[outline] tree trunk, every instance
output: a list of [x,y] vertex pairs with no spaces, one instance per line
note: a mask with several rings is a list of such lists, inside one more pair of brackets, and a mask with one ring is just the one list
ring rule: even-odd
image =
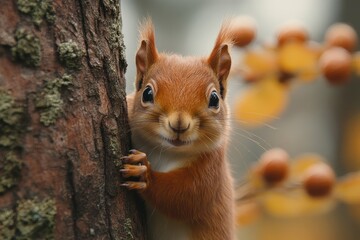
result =
[[127,153],[130,141],[127,115],[124,73],[126,66],[121,28],[120,3],[116,0],[91,1],[87,0],[0,0],[0,239],[145,239],[142,211],[142,202],[132,193],[120,187],[119,158]]

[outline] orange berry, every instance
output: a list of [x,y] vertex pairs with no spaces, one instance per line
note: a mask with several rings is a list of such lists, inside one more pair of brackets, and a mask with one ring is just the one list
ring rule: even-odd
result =
[[256,28],[254,20],[249,17],[241,16],[233,19],[232,29],[231,30],[233,33],[233,37],[234,45],[239,47],[243,47],[247,45],[252,42],[256,35]]
[[319,62],[321,71],[328,81],[333,84],[340,84],[346,82],[349,78],[351,73],[352,61],[351,55],[344,49],[340,47],[332,47],[324,52],[321,56]]
[[308,194],[309,195],[313,197],[321,197],[328,196],[331,192],[334,186],[335,182],[335,176],[333,170],[328,166],[324,164],[317,164],[309,169],[305,174],[304,180],[303,184],[305,189]]
[[280,27],[278,31],[277,38],[278,46],[280,46],[287,42],[292,41],[306,42],[308,40],[309,36],[307,31],[304,26],[300,24],[295,22],[291,22],[291,23],[284,24],[284,25]]
[[260,159],[259,168],[261,174],[263,178],[267,183],[272,184],[277,183],[283,180],[287,177],[289,170],[289,157],[287,153],[282,149],[278,148],[274,148],[274,149],[269,150],[262,155]]
[[341,47],[351,52],[352,51],[354,50],[357,44],[358,39],[357,34],[353,28],[349,25],[342,23],[337,23],[333,25],[327,30],[325,37],[325,41],[327,45],[327,46],[331,47],[336,46]]

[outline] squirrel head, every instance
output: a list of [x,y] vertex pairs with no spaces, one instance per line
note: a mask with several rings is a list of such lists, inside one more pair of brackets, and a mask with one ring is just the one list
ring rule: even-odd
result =
[[231,58],[229,52],[229,46],[231,45],[230,22],[226,22],[222,27],[218,35],[214,48],[208,57],[186,57],[159,53],[156,48],[153,24],[148,20],[143,25],[140,32],[140,46],[136,55],[137,74],[135,84],[136,88],[131,121],[133,135],[139,142],[143,141],[156,147],[160,146],[170,151],[181,152],[200,152],[210,150],[223,143],[229,126],[228,120],[228,110],[225,101],[227,86],[227,79],[231,65]]

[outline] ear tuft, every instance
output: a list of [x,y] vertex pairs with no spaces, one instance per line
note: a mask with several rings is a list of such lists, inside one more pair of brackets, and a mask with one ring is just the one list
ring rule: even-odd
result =
[[142,86],[143,79],[145,75],[151,66],[153,64],[154,64],[158,57],[158,52],[155,45],[155,39],[154,28],[151,19],[146,19],[140,28],[140,46],[137,52],[136,57],[137,76],[136,79],[136,89],[139,90]]
[[223,45],[220,50],[218,58],[218,76],[220,79],[227,78],[230,71],[231,65],[231,57],[228,50],[228,45]]
[[217,77],[220,85],[221,95],[223,99],[226,96],[227,78],[229,74],[231,66],[231,57],[229,53],[229,46],[231,46],[234,38],[232,28],[232,24],[231,20],[226,20],[223,24],[218,35],[216,40],[215,45],[210,55],[207,60],[208,63],[213,70]]
[[136,64],[138,72],[145,73],[147,65],[147,45],[146,40],[142,40],[141,43],[141,44],[136,54]]

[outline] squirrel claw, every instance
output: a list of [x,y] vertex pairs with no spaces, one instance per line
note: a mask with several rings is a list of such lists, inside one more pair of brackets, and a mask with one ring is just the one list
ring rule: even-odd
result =
[[120,157],[120,160],[124,163],[128,161],[129,157],[130,156],[122,156],[124,157]]
[[146,188],[147,184],[144,182],[136,182],[130,181],[126,182],[120,185],[127,188],[131,190],[142,190]]
[[147,167],[144,165],[135,165],[125,164],[123,169],[120,169],[120,171],[125,178],[132,177],[136,177],[141,176],[147,171]]
[[141,153],[139,151],[135,149],[132,149],[130,150],[129,151],[130,154],[134,154]]
[[130,158],[130,156],[124,156],[120,158],[120,160],[122,163],[123,164],[131,163]]
[[123,163],[123,167],[124,168],[120,169],[120,172],[124,178],[135,177],[139,178],[138,179],[137,181],[128,181],[122,184],[121,186],[123,186],[129,189],[134,189],[139,190],[144,189],[146,188],[149,181],[148,179],[150,175],[150,165],[147,158],[146,154],[134,149],[133,149],[129,151],[131,155],[121,157],[120,159]]
[[124,163],[128,163],[135,164],[140,163],[146,166],[147,160],[146,154],[134,149],[132,150],[130,150],[130,155],[121,157],[120,160]]

